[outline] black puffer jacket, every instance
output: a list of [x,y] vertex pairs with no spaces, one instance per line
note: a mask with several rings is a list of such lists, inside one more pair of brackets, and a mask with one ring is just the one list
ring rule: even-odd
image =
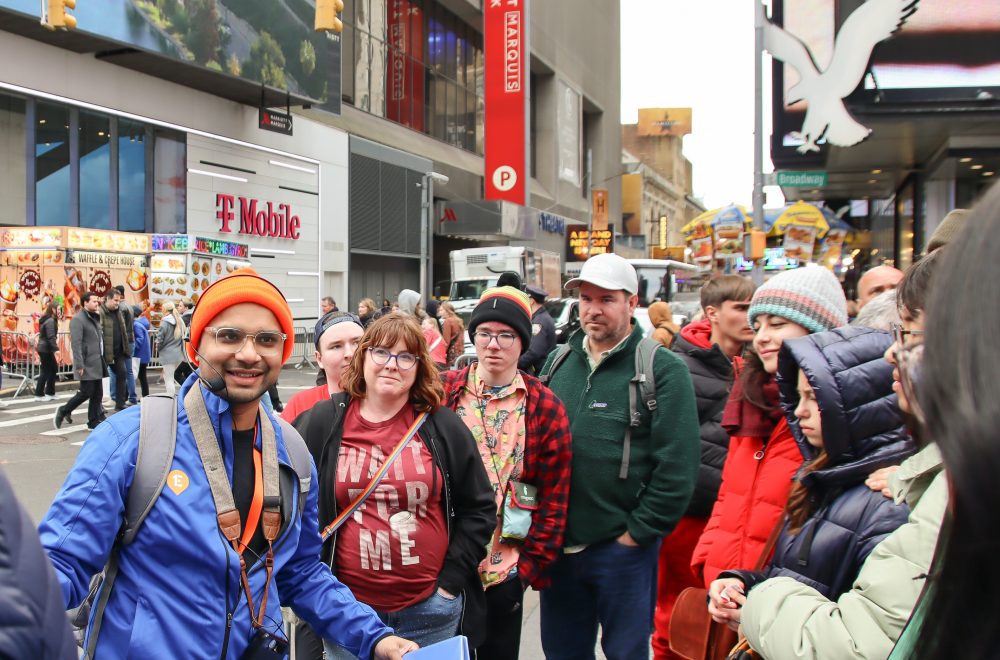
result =
[[710,345],[711,327],[707,321],[687,325],[674,340],[672,350],[679,355],[690,371],[695,393],[700,426],[701,460],[694,492],[685,515],[699,517],[710,517],[720,487],[722,470],[729,449],[729,435],[720,425],[732,382],[733,364],[717,345]]
[[66,660],[77,658],[77,648],[67,619],[61,590],[48,558],[41,546],[36,528],[18,502],[6,477],[0,471],[0,658],[55,658]]
[[892,340],[887,333],[867,328],[846,327],[784,342],[779,358],[778,379],[783,409],[806,461],[813,459],[817,452],[804,438],[793,413],[798,403],[797,385],[798,371],[802,369],[814,390],[821,413],[823,440],[829,463],[814,472],[805,472],[801,480],[815,503],[813,514],[795,535],[782,531],[769,569],[763,574],[740,571],[726,572],[721,576],[739,576],[750,588],[766,577],[788,576],[814,588],[833,601],[850,588],[865,560],[875,546],[907,520],[909,509],[869,489],[863,482],[872,470],[901,462],[915,451],[915,445],[906,433],[892,386],[892,368],[882,357]]

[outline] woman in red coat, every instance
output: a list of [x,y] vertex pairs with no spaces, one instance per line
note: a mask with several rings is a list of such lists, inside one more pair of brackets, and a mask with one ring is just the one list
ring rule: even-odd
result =
[[792,483],[792,477],[802,464],[802,455],[780,410],[778,390],[774,375],[777,370],[778,353],[784,340],[838,327],[847,324],[846,301],[840,284],[830,271],[820,267],[806,267],[780,273],[756,290],[748,312],[749,322],[755,331],[754,352],[739,370],[722,422],[731,438],[717,501],[692,557],[692,569],[708,587],[721,571],[735,567],[754,568],[768,537],[782,515]]

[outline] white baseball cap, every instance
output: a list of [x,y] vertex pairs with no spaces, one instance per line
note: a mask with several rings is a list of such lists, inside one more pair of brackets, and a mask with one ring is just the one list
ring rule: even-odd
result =
[[585,282],[609,290],[623,290],[633,295],[638,292],[638,278],[634,268],[625,258],[613,253],[604,253],[589,258],[582,267],[579,276],[568,281],[565,286],[566,289],[575,289]]

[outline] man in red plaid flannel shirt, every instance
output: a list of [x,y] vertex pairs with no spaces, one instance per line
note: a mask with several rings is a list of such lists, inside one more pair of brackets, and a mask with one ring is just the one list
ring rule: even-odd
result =
[[501,515],[486,558],[479,566],[487,600],[487,639],[477,650],[478,660],[517,660],[520,637],[523,590],[532,585],[538,590],[547,586],[546,567],[556,558],[562,547],[570,482],[571,444],[568,420],[563,403],[534,377],[518,371],[517,362],[531,342],[531,312],[527,296],[512,286],[486,290],[471,317],[468,329],[476,348],[478,362],[462,370],[443,374],[447,405],[462,418],[475,436],[500,509],[511,481],[537,486],[539,508],[533,512],[530,530],[523,543],[500,539]]

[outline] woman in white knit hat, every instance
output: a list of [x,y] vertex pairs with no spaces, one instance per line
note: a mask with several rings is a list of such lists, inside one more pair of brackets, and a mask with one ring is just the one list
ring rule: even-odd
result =
[[839,282],[829,270],[814,265],[778,274],[756,290],[748,312],[748,319],[755,332],[754,350],[737,369],[737,376],[721,422],[730,435],[730,445],[717,502],[692,557],[692,568],[708,587],[721,571],[737,567],[754,568],[765,549],[767,539],[780,520],[792,485],[792,477],[802,464],[802,455],[779,405],[779,394],[775,376],[778,366],[778,353],[785,340],[827,330],[847,324],[846,299]]

